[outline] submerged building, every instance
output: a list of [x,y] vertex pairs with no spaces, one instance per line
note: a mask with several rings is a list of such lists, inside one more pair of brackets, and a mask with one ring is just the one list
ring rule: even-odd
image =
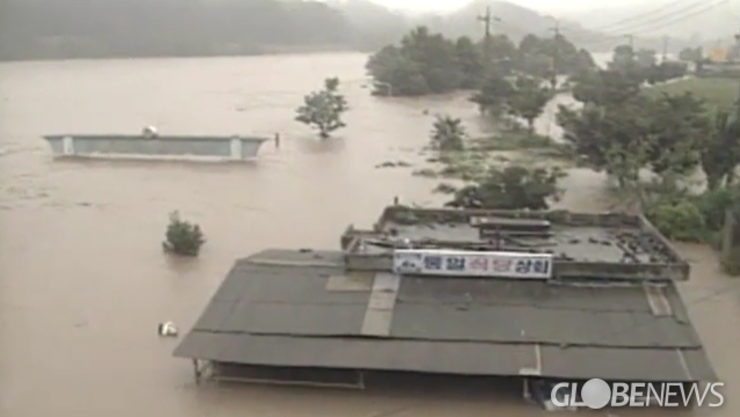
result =
[[348,227],[340,239],[341,251],[267,250],[238,260],[198,321],[176,349],[174,356],[193,359],[198,378],[363,385],[363,377],[374,372],[401,372],[571,380],[598,378],[610,381],[671,382],[715,381],[716,377],[675,285],[689,277],[689,266],[644,217],[615,214],[579,214],[567,212],[524,212],[469,210],[416,209],[389,206],[370,230]]

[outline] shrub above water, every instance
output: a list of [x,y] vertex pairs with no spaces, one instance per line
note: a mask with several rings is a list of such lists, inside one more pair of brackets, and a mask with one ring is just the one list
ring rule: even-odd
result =
[[649,219],[654,225],[666,238],[680,241],[695,242],[703,241],[706,228],[704,219],[701,212],[697,206],[689,201],[684,200],[675,203],[671,202],[659,203],[647,213]]
[[168,252],[184,256],[197,256],[201,247],[205,242],[204,236],[199,226],[186,221],[181,220],[179,213],[176,211],[170,214],[170,220],[166,232],[166,240],[162,244],[164,249]]

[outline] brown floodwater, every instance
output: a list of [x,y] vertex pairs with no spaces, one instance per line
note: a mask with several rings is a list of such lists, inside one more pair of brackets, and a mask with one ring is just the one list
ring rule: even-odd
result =
[[[156,337],[156,323],[170,319],[186,330],[193,323],[235,259],[267,247],[337,248],[339,233],[350,223],[369,226],[394,196],[423,205],[439,204],[440,197],[431,193],[436,182],[411,175],[411,168],[376,169],[375,165],[389,160],[421,163],[433,115],[443,112],[462,117],[473,134],[491,130],[462,95],[419,100],[372,98],[364,86],[363,54],[329,54],[325,55],[208,59],[167,59],[9,63],[0,65],[0,416],[37,417],[50,415],[195,417],[240,416],[278,417],[467,416],[532,416],[545,414],[515,396],[496,393],[430,392],[415,389],[357,392],[250,386],[194,386],[190,363],[170,357],[177,340]],[[50,133],[139,132],[144,125],[156,125],[161,133],[282,134],[282,149],[266,144],[257,163],[209,164],[107,161],[73,162],[53,161],[41,135]],[[740,287],[718,272],[713,252],[702,247],[681,247],[694,266],[693,280],[682,288],[719,377],[726,383],[726,406],[720,410],[694,410],[695,415],[737,416],[740,411],[735,395],[740,395],[739,331]],[[292,117],[303,96],[329,76],[340,76],[352,109],[346,116],[348,127],[331,140],[321,141]],[[174,210],[201,224],[209,239],[198,260],[176,261],[164,256],[160,246],[169,213]],[[564,183],[568,190],[561,205],[576,210],[600,210],[606,205],[603,176],[576,169]],[[618,414],[661,415],[643,410]]]

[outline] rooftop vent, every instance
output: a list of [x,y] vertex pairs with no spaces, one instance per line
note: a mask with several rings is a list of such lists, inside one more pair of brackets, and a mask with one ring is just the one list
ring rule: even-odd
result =
[[548,235],[552,226],[549,221],[541,219],[519,219],[477,216],[470,219],[470,226],[479,229],[480,238],[485,239],[502,235]]

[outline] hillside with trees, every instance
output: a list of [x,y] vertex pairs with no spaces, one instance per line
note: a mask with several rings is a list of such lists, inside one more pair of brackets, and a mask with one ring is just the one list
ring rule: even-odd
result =
[[[349,50],[372,51],[396,40],[416,24],[440,21],[436,18],[407,17],[367,0],[351,0],[327,2],[295,0],[221,0],[216,2],[207,0],[64,0],[1,0],[0,5],[0,60],[89,58],[108,57],[191,56],[242,55],[283,52],[307,52],[325,50]],[[481,13],[486,4],[471,6],[449,17],[449,30],[454,33],[467,28],[470,35],[480,36],[481,27],[469,12]],[[518,21],[523,19],[523,27],[532,26],[529,19],[537,14],[526,9],[517,8]],[[504,3],[495,3],[501,7],[515,7]]]
[[[483,38],[484,26],[477,18],[490,6],[493,15],[499,19],[492,27],[494,35],[504,35],[516,44],[529,33],[544,38],[551,37],[555,22],[553,18],[507,2],[482,0],[472,2],[447,15],[411,17],[392,11],[369,0],[332,0],[325,2],[314,0],[124,0],[0,0],[0,60],[52,59],[123,57],[247,55],[286,52],[302,52],[348,50],[375,51],[396,41],[412,28],[421,25],[452,38],[466,37],[477,40]],[[572,23],[567,23],[567,37],[577,46],[601,36]]]
[[[475,0],[446,16],[438,16],[419,23],[426,25],[433,31],[442,33],[446,36],[455,38],[463,36],[479,39],[483,34],[484,24],[477,19],[489,8],[496,20],[492,25],[492,31],[496,34],[504,34],[515,41],[519,41],[525,36],[531,34],[542,37],[552,36],[552,30],[557,23],[554,17],[505,1]],[[581,41],[592,39],[601,35],[583,28],[579,24],[571,22],[562,22],[568,25],[568,37],[577,44]]]
[[384,7],[369,0],[345,0],[347,1],[328,2],[332,7],[344,13],[355,35],[355,45],[358,50],[371,52],[377,50],[383,46],[398,39],[413,26],[413,18],[405,16],[400,13],[393,12]]
[[353,48],[360,40],[344,13],[321,2],[305,1],[247,0],[226,0],[215,2],[200,0],[2,0],[0,4],[0,59],[44,59],[90,57],[119,57],[237,55],[263,53],[293,49],[300,50]]

